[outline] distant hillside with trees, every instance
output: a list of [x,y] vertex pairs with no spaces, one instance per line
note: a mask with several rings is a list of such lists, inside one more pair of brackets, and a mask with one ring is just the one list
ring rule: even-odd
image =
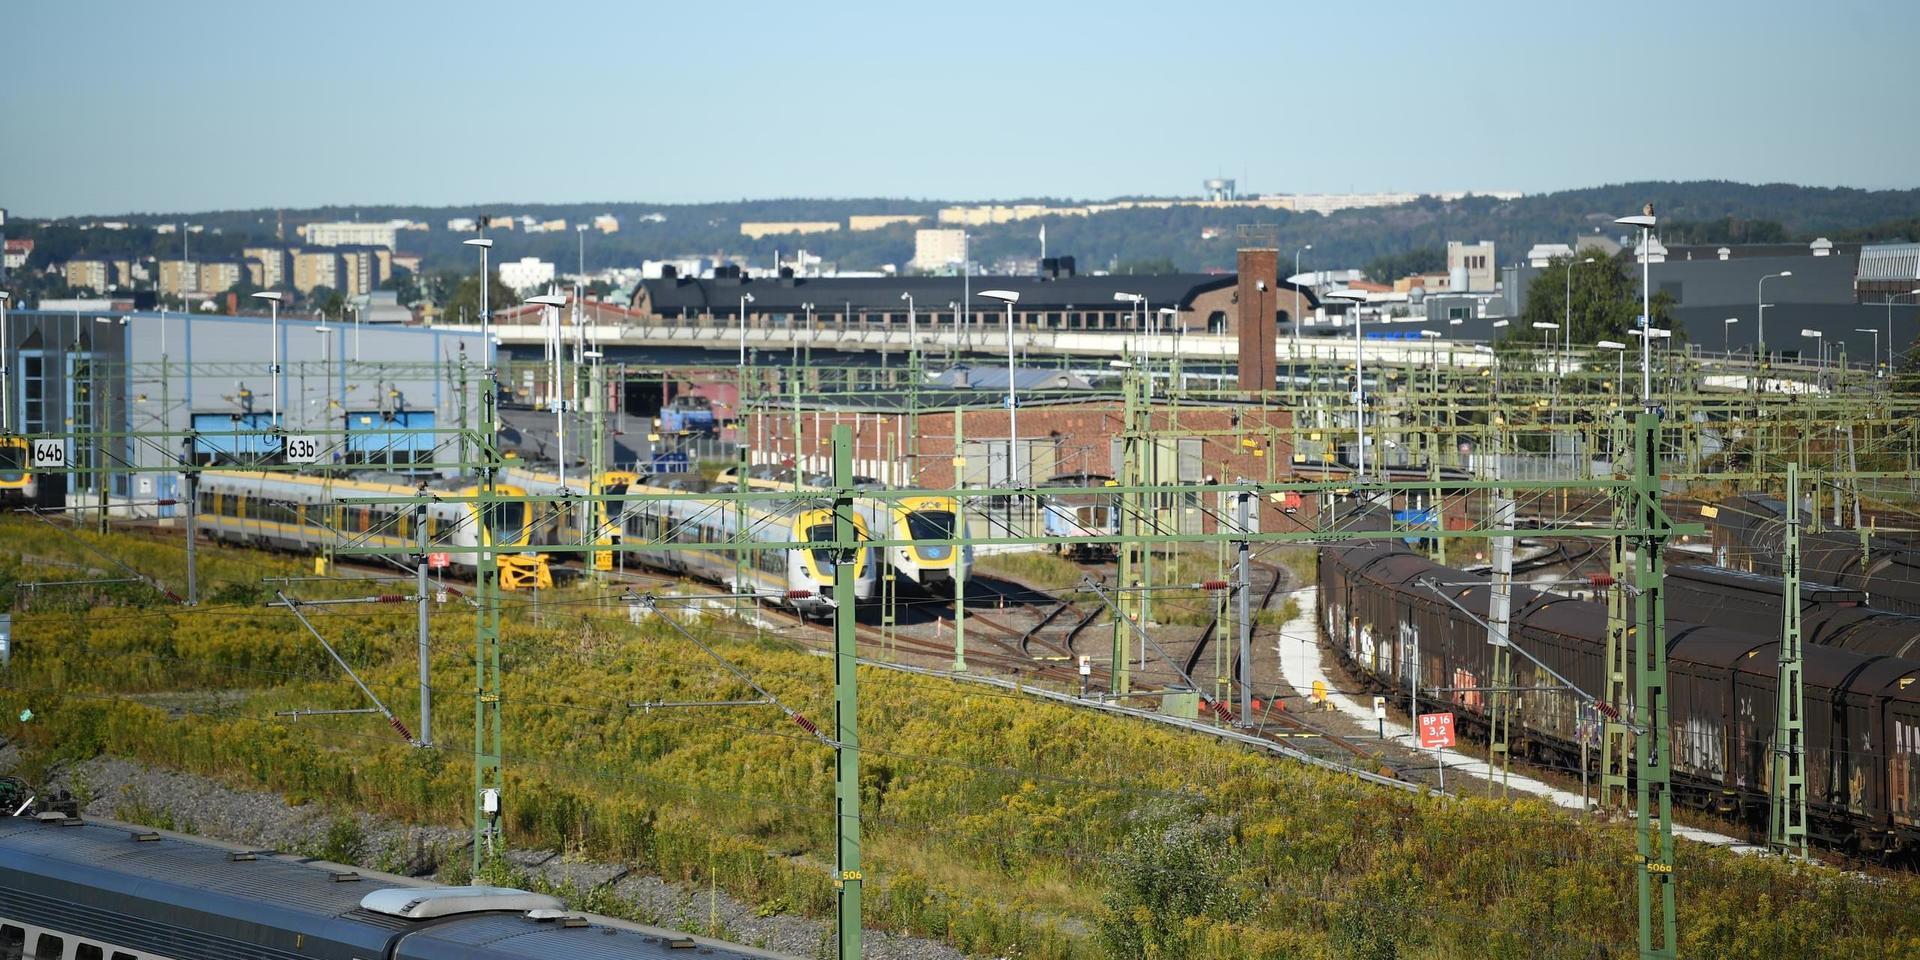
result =
[[[1400,206],[1319,214],[1261,210],[1139,209],[972,228],[974,259],[985,264],[1038,256],[1040,224],[1046,225],[1048,254],[1075,256],[1082,271],[1172,266],[1184,271],[1230,270],[1253,224],[1290,259],[1294,250],[1311,243],[1303,268],[1366,268],[1388,273],[1430,268],[1448,240],[1496,242],[1500,262],[1517,261],[1536,242],[1567,242],[1576,235],[1617,234],[1611,221],[1652,201],[1666,225],[1667,242],[1775,242],[1823,235],[1838,240],[1920,239],[1920,190],[1867,190],[1708,181],[1617,184],[1501,200],[1481,196],[1446,202],[1431,197]],[[313,221],[410,219],[431,224],[431,231],[402,233],[402,250],[424,255],[426,272],[473,270],[475,257],[445,225],[449,218],[512,214],[579,223],[606,212],[621,219],[618,233],[587,232],[584,255],[589,270],[682,255],[741,256],[761,265],[801,247],[844,269],[904,268],[913,253],[914,225],[900,224],[877,230],[749,239],[738,232],[741,221],[839,220],[858,214],[925,214],[929,226],[944,201],[887,198],[827,199],[794,198],[687,204],[483,202],[455,207],[378,206],[123,215],[115,218],[139,225],[186,221],[207,226],[194,240],[196,251],[230,256],[243,239],[271,240],[280,221],[291,239],[295,225]],[[36,266],[83,254],[153,253],[178,257],[178,236],[156,238],[149,230],[76,230],[74,220],[52,227],[17,220],[6,228],[9,236],[38,236],[43,242],[33,255]],[[531,255],[570,270],[578,258],[578,236],[571,230],[539,234],[496,230],[495,263]],[[1058,198],[1003,201],[1066,204]]]

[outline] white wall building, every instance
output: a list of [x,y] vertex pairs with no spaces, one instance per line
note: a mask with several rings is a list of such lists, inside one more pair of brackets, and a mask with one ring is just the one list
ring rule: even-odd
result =
[[379,223],[342,222],[320,223],[310,223],[305,226],[304,239],[307,244],[315,246],[356,246],[361,245],[393,248],[397,246],[397,231],[410,227],[411,222],[406,220],[392,220]]
[[502,263],[498,268],[500,280],[506,286],[518,292],[531,291],[552,283],[556,275],[555,264],[539,260],[535,257],[524,257],[518,261]]
[[915,269],[936,270],[965,262],[967,254],[965,230],[941,228],[915,230],[915,254],[909,265]]
[[657,260],[648,259],[642,260],[641,275],[642,279],[661,279],[665,274],[665,269],[671,267],[681,277],[700,277],[709,275],[714,265],[712,259],[701,257],[683,257]]

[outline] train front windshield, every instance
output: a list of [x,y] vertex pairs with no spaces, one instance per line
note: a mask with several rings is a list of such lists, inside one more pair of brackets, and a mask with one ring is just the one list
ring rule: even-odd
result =
[[22,444],[0,443],[0,479],[17,481],[25,471],[27,460],[27,448]]
[[[606,519],[601,534],[616,532],[622,529],[624,513],[628,503],[622,501],[609,500],[602,503]],[[628,484],[607,484],[600,491],[605,497],[619,497],[625,495],[628,489]]]
[[486,506],[487,529],[492,532],[494,542],[498,544],[515,544],[524,539],[529,504],[519,503],[496,502]]
[[955,522],[955,515],[952,511],[934,510],[916,510],[908,513],[906,517],[910,538],[919,541],[937,541],[950,539],[954,536]]
[[1089,529],[1107,529],[1112,523],[1115,496],[1110,494],[1078,494],[1060,496],[1051,509],[1057,514],[1070,519],[1079,526]]
[[[813,542],[834,541],[834,525],[830,523],[816,523],[807,528],[806,539]],[[831,567],[835,562],[834,551],[830,548],[812,548],[810,552],[815,564],[825,569]],[[856,528],[854,532],[856,539],[863,539]],[[850,550],[849,555],[853,555]]]

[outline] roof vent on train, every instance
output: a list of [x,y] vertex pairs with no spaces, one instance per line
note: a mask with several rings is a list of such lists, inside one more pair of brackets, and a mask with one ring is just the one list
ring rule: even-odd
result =
[[479,886],[389,888],[373,891],[361,899],[361,907],[370,911],[408,919],[428,919],[470,913],[493,911],[525,912],[539,910],[559,910],[564,906],[558,898],[510,888]]

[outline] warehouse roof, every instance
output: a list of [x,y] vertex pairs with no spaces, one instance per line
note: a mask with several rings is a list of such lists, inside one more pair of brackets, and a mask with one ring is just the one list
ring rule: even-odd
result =
[[[1148,310],[1168,306],[1190,308],[1196,296],[1235,285],[1235,274],[1164,274],[1154,275],[1072,276],[1059,278],[976,276],[969,281],[959,276],[871,277],[694,278],[672,277],[645,281],[635,294],[635,307],[644,296],[655,314],[736,314],[743,294],[755,297],[749,313],[805,313],[805,304],[812,303],[817,313],[838,314],[852,307],[855,311],[905,313],[908,306],[902,295],[911,293],[916,310],[945,312],[970,288],[973,312],[990,313],[1003,309],[999,302],[980,296],[985,289],[1007,289],[1020,293],[1019,310],[1092,310],[1131,311],[1132,304],[1114,299],[1117,292],[1145,296]],[[1311,301],[1311,291],[1301,288]]]

